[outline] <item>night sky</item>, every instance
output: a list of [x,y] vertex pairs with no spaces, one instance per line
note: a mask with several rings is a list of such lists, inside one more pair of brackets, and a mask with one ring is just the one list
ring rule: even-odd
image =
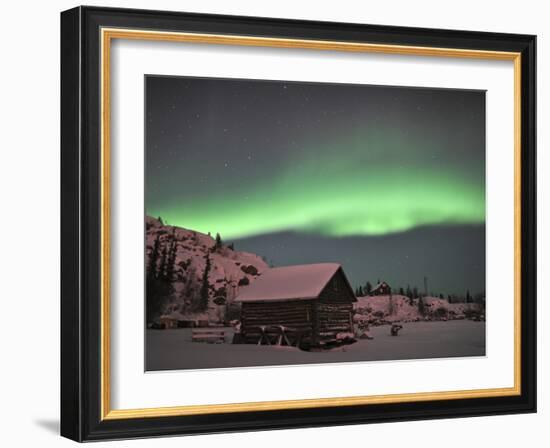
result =
[[236,249],[254,252],[279,265],[328,261],[341,263],[354,286],[383,279],[395,286],[423,286],[423,275],[428,277],[430,291],[448,293],[482,292],[485,287],[485,91],[476,91],[294,82],[146,76],[146,214],[161,217],[170,224],[212,234],[219,232],[224,240],[235,242]]

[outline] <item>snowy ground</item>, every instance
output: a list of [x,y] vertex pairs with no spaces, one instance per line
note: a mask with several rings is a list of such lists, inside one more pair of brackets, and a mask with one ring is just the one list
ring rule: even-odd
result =
[[360,340],[354,344],[323,352],[305,352],[293,347],[258,346],[247,344],[231,344],[231,334],[228,335],[224,344],[214,344],[191,342],[191,329],[157,330],[147,330],[146,349],[146,370],[166,370],[256,366],[303,364],[338,362],[413,359],[476,356],[485,356],[485,323],[466,320],[438,321],[405,323],[398,337],[390,337],[390,327],[385,325],[371,328],[374,340]]

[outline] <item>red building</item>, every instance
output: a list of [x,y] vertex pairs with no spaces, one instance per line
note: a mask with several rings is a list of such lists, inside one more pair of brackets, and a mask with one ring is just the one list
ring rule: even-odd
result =
[[369,294],[369,295],[373,296],[390,295],[391,293],[391,288],[385,281],[379,283],[374,287],[373,287]]

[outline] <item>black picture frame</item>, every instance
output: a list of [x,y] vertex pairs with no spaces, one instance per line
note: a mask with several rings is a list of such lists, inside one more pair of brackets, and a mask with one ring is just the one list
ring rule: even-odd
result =
[[[536,36],[526,35],[320,22],[91,7],[78,7],[61,13],[61,347],[61,435],[79,441],[305,427],[536,412],[536,169],[535,150],[536,128]],[[103,27],[266,37],[274,38],[339,41],[440,48],[516,52],[521,54],[521,236],[520,240],[521,314],[520,394],[512,396],[454,399],[397,403],[335,406],[314,408],[220,413],[197,415],[102,419],[101,400],[101,206],[100,98],[101,94],[100,31]]]

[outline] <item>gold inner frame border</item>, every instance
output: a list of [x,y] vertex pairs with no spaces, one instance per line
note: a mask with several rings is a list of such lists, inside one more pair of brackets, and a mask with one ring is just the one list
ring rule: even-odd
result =
[[[521,187],[521,53],[451,48],[428,47],[332,41],[247,36],[155,31],[134,29],[102,28],[100,32],[101,94],[101,136],[100,140],[101,168],[101,325],[100,349],[101,363],[100,381],[101,389],[101,420],[127,419],[227,413],[361,405],[512,396],[521,394]],[[110,135],[111,124],[110,109],[111,87],[110,83],[111,43],[114,39],[120,39],[266,47],[392,54],[422,56],[501,60],[513,61],[514,65],[514,306],[514,387],[501,388],[415,393],[272,401],[125,409],[111,409],[110,326],[110,159],[111,148]]]

